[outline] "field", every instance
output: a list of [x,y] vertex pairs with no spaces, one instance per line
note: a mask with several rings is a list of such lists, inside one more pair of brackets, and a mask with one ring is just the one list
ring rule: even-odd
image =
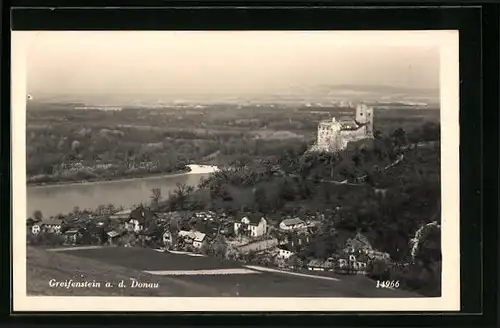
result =
[[[208,297],[219,296],[225,296],[218,291],[203,285],[184,281],[175,278],[154,276],[128,267],[119,266],[100,261],[60,253],[50,252],[35,248],[27,247],[27,294],[39,296],[153,296],[167,297],[172,296],[182,297],[195,296],[204,296]],[[122,280],[129,283],[131,278],[146,282],[158,282],[159,288],[155,289],[135,289],[127,288],[121,289],[117,287],[111,288],[91,288],[87,289],[63,288],[49,288],[49,280],[64,281],[70,279],[78,280],[80,279],[101,281],[118,282]]]
[[[374,281],[365,277],[332,275],[329,280],[312,275],[305,277],[291,275],[285,272],[277,273],[251,268],[254,272],[247,274],[189,275],[169,277],[144,273],[144,270],[154,271],[159,270],[192,270],[232,268],[241,268],[241,264],[228,262],[206,257],[194,257],[156,252],[150,249],[116,248],[107,248],[87,250],[74,250],[66,252],[50,252],[28,247],[28,294],[33,295],[95,295],[124,296],[165,296],[188,297],[196,296],[264,297],[418,297],[419,295],[399,290],[377,289]],[[82,275],[90,279],[114,281],[135,279],[147,282],[158,282],[160,288],[151,290],[123,289],[53,289],[48,287],[48,281],[53,278],[58,280],[75,279]]]

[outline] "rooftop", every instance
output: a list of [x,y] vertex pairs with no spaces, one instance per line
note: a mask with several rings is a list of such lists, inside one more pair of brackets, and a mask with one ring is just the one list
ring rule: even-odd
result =
[[287,226],[291,226],[301,224],[305,223],[304,222],[304,221],[298,218],[292,218],[290,219],[286,219],[281,222],[283,224]]
[[284,245],[280,245],[276,248],[279,250],[283,250],[287,251],[294,252],[293,249],[286,244],[282,244]]
[[181,237],[187,237],[194,240],[199,242],[203,241],[207,234],[192,230],[188,231],[182,230],[177,234]]
[[154,216],[154,213],[149,209],[145,207],[141,206],[138,207],[130,212],[130,218],[133,219],[143,222],[150,219]]
[[121,219],[128,218],[130,215],[132,211],[131,209],[127,209],[120,211],[116,213],[115,213],[108,218],[112,219]]
[[116,231],[111,231],[107,233],[108,236],[112,238],[116,237],[120,235],[120,233]]

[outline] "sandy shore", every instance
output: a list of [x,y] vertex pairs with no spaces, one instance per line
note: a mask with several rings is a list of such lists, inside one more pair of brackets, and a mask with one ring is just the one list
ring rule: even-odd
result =
[[110,183],[115,183],[127,181],[145,180],[152,179],[156,179],[164,177],[173,177],[186,175],[193,174],[209,174],[217,171],[220,169],[216,166],[191,164],[186,166],[187,168],[185,172],[176,173],[158,174],[150,175],[142,177],[122,178],[115,179],[111,180],[100,180],[84,182],[59,182],[43,184],[44,185],[36,184],[28,184],[27,187],[30,188],[39,188],[58,187],[62,187],[74,185],[90,185]]

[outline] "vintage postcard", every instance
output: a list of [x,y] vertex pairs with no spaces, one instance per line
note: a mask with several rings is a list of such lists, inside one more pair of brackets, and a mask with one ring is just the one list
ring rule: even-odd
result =
[[459,191],[459,74],[458,31],[44,31],[12,32],[13,301],[15,311],[429,311],[460,310]]

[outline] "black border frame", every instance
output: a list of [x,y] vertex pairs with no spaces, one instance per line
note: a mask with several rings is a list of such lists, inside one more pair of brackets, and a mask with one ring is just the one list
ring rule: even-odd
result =
[[[414,326],[451,324],[456,326],[493,324],[497,318],[495,310],[498,298],[497,258],[498,244],[496,239],[498,202],[498,110],[498,42],[499,6],[495,4],[474,5],[433,3],[419,4],[417,8],[388,7],[380,8],[371,3],[369,7],[333,7],[326,3],[293,3],[286,7],[279,3],[235,3],[231,6],[221,2],[194,6],[189,2],[169,2],[169,8],[106,9],[98,8],[88,9],[60,8],[52,1],[45,1],[45,5],[53,8],[18,8],[10,12],[3,10],[3,24],[4,37],[9,17],[12,21],[12,28],[17,30],[108,29],[170,29],[185,30],[190,29],[209,30],[249,29],[260,30],[277,29],[296,30],[335,29],[351,30],[358,29],[458,29],[460,33],[460,114],[461,234],[461,296],[463,313],[426,313],[428,317],[414,313],[395,312],[390,315],[386,313],[338,313],[315,315],[320,313],[302,314],[309,324],[361,325],[380,326],[390,325],[391,317],[397,316],[397,325]],[[73,321],[67,314],[55,313],[42,314],[9,312],[11,322],[63,323],[76,322],[84,323],[102,322],[109,318],[115,323],[144,323],[144,319],[136,313],[132,317],[121,313],[109,314],[93,313],[94,317],[72,313]],[[202,315],[191,313],[149,313],[152,321],[165,323],[165,315],[171,324],[195,323],[206,324],[242,323],[236,315],[229,313],[207,313]],[[258,318],[269,324],[299,324],[294,318],[298,315],[248,313],[243,320],[247,323],[255,323]],[[12,231],[9,220],[1,220],[3,261],[11,258],[11,241],[4,237]],[[2,60],[2,100],[10,98],[10,77],[6,77],[10,61]],[[2,195],[7,193],[7,188],[10,184],[10,163],[2,162]],[[2,159],[10,158],[10,136],[4,127],[1,142]],[[2,291],[6,294],[11,292],[11,272],[2,276]],[[1,205],[3,217],[10,217],[12,204],[3,197]],[[2,125],[6,128],[10,121],[10,112],[3,108]],[[1,49],[10,49],[10,34]],[[18,0],[16,6],[27,6],[26,1]],[[106,5],[121,5],[107,1]],[[488,217],[483,211],[489,207]],[[12,312],[12,298],[9,307]],[[135,3],[144,6],[145,2]]]

